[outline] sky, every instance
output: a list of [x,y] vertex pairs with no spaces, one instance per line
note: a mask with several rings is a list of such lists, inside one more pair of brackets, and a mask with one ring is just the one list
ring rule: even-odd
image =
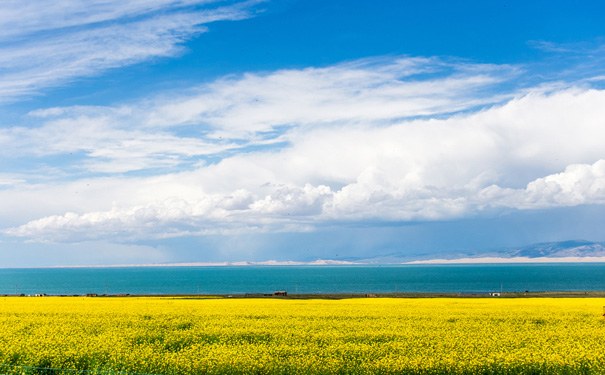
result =
[[605,5],[599,1],[452,1],[270,0],[226,1],[204,0],[33,0],[0,2],[0,267],[21,267],[201,262],[350,260],[397,254],[402,257],[450,256],[465,251],[483,252],[535,243],[579,239],[605,242],[605,26],[602,21]]

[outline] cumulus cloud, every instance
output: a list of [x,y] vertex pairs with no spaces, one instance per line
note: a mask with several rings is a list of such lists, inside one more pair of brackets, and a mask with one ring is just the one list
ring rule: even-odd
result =
[[482,190],[479,195],[483,200],[493,206],[503,206],[526,209],[544,208],[590,204],[605,204],[605,160],[601,159],[593,164],[576,164],[568,166],[563,172],[551,175],[531,181],[525,189],[518,189],[502,188],[498,186],[491,186]]
[[[302,189],[283,187],[274,191],[272,195],[255,201],[252,195],[244,190],[238,190],[228,195],[202,195],[193,200],[174,197],[154,201],[145,205],[126,207],[115,207],[108,211],[92,212],[81,214],[71,212],[61,215],[54,215],[35,220],[21,226],[3,231],[10,236],[40,238],[56,241],[67,241],[112,238],[128,239],[151,238],[165,238],[188,235],[239,233],[253,231],[305,231],[310,229],[301,218],[321,213],[321,198],[329,194],[329,188],[323,186],[319,187],[306,186]],[[283,219],[292,213],[292,219]]]
[[258,196],[244,189],[237,190],[229,194],[200,194],[195,198],[170,197],[141,205],[126,207],[114,207],[108,211],[89,212],[81,214],[71,212],[61,215],[54,215],[31,221],[26,224],[2,231],[5,235],[59,241],[88,240],[110,238],[125,240],[163,238],[187,235],[223,234],[271,231],[309,231],[314,225],[334,221],[362,221],[366,220],[399,221],[426,220],[459,218],[490,207],[502,207],[518,209],[537,209],[584,204],[605,204],[605,159],[590,165],[582,164],[569,166],[564,172],[537,179],[529,183],[525,189],[502,188],[494,185],[479,190],[471,188],[443,187],[439,190],[422,187],[407,193],[376,186],[360,191],[355,195],[350,191],[356,188],[355,184],[349,185],[334,193],[327,185],[314,186],[307,184],[301,188],[290,186],[271,186],[268,195]]
[[64,83],[77,77],[93,75],[105,69],[123,66],[143,61],[152,57],[172,56],[181,51],[180,43],[207,30],[204,24],[221,20],[238,20],[252,16],[249,9],[255,2],[244,2],[222,7],[209,6],[213,1],[196,0],[186,1],[163,0],[151,1],[99,1],[81,2],[68,0],[59,2],[39,1],[10,1],[0,3],[0,45],[2,49],[0,64],[3,68],[0,74],[0,101],[11,101],[24,95],[31,95],[46,87]]

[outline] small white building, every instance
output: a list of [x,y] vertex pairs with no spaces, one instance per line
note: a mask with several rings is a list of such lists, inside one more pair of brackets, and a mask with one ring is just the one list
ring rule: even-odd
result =
[[501,293],[499,292],[490,292],[489,294],[494,297],[499,296],[497,297],[501,296]]

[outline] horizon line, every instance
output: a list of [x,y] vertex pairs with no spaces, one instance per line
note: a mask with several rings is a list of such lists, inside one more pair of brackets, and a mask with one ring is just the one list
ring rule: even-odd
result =
[[466,258],[417,260],[413,261],[386,263],[358,262],[323,259],[318,259],[314,261],[307,262],[295,261],[278,261],[274,260],[262,261],[212,262],[188,262],[166,263],[122,264],[96,265],[64,265],[24,267],[0,267],[0,269],[55,269],[78,268],[153,268],[176,267],[230,267],[277,266],[384,266],[394,265],[453,265],[476,264],[559,264],[588,263],[605,263],[605,257],[538,257],[534,258],[526,257],[512,257],[508,258],[498,257],[484,257],[472,258],[468,257]]

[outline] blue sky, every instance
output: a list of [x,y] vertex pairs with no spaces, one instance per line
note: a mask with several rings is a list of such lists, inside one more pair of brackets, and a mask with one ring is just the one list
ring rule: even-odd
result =
[[605,190],[605,46],[601,2],[508,2],[296,1],[208,1],[190,0],[100,1],[7,1],[0,4],[0,235],[1,267],[94,264],[340,259],[398,253],[411,258],[428,254],[452,256],[461,251],[492,249],[568,239],[603,241]]

